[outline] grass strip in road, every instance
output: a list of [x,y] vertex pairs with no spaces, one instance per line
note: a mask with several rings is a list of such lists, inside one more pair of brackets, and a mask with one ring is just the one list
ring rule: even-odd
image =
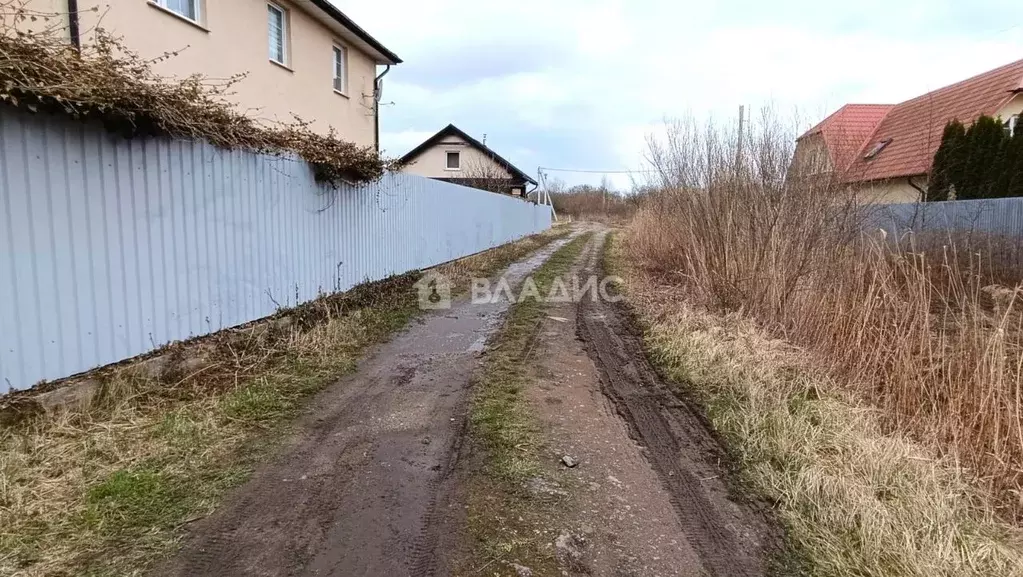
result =
[[[138,575],[175,548],[189,523],[211,513],[227,490],[244,482],[259,463],[271,457],[307,398],[352,370],[368,345],[383,341],[419,314],[414,286],[420,273],[411,273],[352,289],[282,313],[278,319],[220,333],[167,348],[164,354],[205,359],[201,369],[169,372],[156,379],[136,366],[102,368],[93,376],[102,383],[99,393],[88,408],[33,415],[0,427],[0,575]],[[437,271],[456,279],[490,275],[569,232],[568,228],[559,228],[438,267]]]
[[501,272],[511,264],[523,259],[528,255],[556,240],[562,239],[572,232],[572,227],[561,223],[540,234],[531,236],[514,243],[492,250],[479,253],[447,264],[437,269],[451,282],[453,294],[463,294],[469,290],[472,279],[490,277]]
[[690,306],[676,287],[659,286],[629,264],[616,237],[606,253],[608,271],[625,279],[625,295],[644,327],[649,358],[667,377],[702,402],[715,429],[721,433],[750,487],[772,503],[786,530],[788,549],[775,569],[777,575],[884,577],[1023,576],[1023,531],[997,520],[966,472],[951,460],[938,457],[907,436],[885,430],[877,410],[859,402],[817,368],[809,354],[769,335],[740,314],[718,315]]
[[[538,427],[529,414],[523,391],[532,381],[532,366],[528,357],[540,323],[545,317],[549,305],[532,298],[527,298],[510,306],[504,326],[492,339],[474,386],[470,414],[470,441],[481,456],[473,465],[467,488],[470,558],[460,566],[460,575],[494,575],[509,571],[499,560],[516,560],[529,566],[536,575],[557,574],[556,562],[549,546],[553,536],[536,534],[535,527],[549,525],[543,521],[553,513],[551,504],[542,502],[527,486],[543,474],[539,461],[543,442]],[[548,294],[553,281],[569,271],[592,235],[588,233],[574,239],[557,251],[531,275],[540,295]]]

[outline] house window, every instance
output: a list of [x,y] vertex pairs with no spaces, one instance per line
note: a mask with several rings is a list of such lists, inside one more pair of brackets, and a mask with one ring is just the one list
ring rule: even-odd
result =
[[154,0],[155,4],[183,17],[198,23],[200,18],[200,0]]
[[1004,126],[1007,134],[1011,137],[1015,136],[1016,129],[1020,127],[1020,115],[1012,115],[1004,124]]
[[347,93],[347,48],[335,45],[333,48],[333,89],[343,94]]
[[446,170],[460,170],[460,152],[446,152]]
[[277,5],[272,3],[268,3],[268,22],[269,56],[270,60],[282,65],[286,65],[287,51],[287,13],[284,9]]

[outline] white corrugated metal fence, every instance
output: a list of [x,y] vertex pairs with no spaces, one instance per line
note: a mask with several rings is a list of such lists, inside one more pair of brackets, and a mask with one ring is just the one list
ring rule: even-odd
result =
[[876,205],[868,206],[869,222],[871,226],[883,229],[890,234],[898,236],[910,231],[917,232],[930,231],[997,234],[1018,237],[1023,237],[1023,198],[1003,198],[999,199],[972,200]]
[[311,166],[299,160],[218,149],[206,143],[163,139],[122,139],[98,127],[55,117],[0,109],[0,392],[29,387],[40,380],[59,378],[141,354],[173,341],[201,335],[270,315],[279,307],[303,303],[325,293],[347,290],[357,284],[463,257],[550,228],[550,209],[514,198],[404,174],[390,174],[377,183],[331,189],[315,183]]

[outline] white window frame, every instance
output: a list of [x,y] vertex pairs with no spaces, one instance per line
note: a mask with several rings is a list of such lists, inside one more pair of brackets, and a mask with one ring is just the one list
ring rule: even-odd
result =
[[[332,48],[332,85],[335,92],[344,95],[348,95],[348,79],[349,75],[348,62],[348,48],[341,43],[335,42]],[[337,58],[340,53],[341,61],[341,71],[342,75],[340,79],[341,88],[338,88],[338,82],[339,77],[337,76],[338,62]]]
[[[460,151],[452,151],[448,150],[450,151],[445,151],[445,170],[452,171],[461,171],[460,155]],[[456,155],[457,162],[457,166],[453,168],[449,166],[448,160],[451,154]]]
[[[288,12],[285,8],[278,4],[273,2],[267,2],[268,12],[267,22],[268,58],[271,62],[278,64],[288,68],[289,52],[289,29],[290,25]],[[271,51],[269,29],[271,23],[269,15],[269,10],[275,10],[281,14],[281,52],[282,60],[279,61],[273,58]]]
[[203,16],[203,4],[202,0],[188,0],[194,9],[195,15],[194,19],[170,7],[167,0],[150,0],[151,3],[173,14],[190,22],[201,24]]

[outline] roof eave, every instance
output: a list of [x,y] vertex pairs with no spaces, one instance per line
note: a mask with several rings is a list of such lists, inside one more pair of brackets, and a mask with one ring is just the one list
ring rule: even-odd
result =
[[818,129],[812,129],[798,137],[796,139],[797,142],[804,139],[817,135],[821,134],[822,131]]
[[363,29],[327,0],[310,0],[310,3],[353,34],[369,48],[368,52],[375,57],[375,63],[382,65],[396,65],[402,63],[402,59]]
[[919,177],[920,176],[927,176],[927,172],[915,172],[908,174],[899,174],[866,178],[851,178],[847,176],[843,177],[842,180],[843,184],[851,185],[858,184],[865,184],[890,181],[895,179]]

